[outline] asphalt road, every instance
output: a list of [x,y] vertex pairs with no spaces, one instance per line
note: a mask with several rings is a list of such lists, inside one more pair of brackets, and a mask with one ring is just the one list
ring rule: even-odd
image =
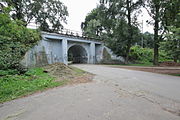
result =
[[0,104],[0,120],[180,120],[180,77],[171,76],[145,72],[116,68],[112,68],[107,66],[95,65],[73,65],[82,69],[95,74],[93,82],[71,86],[61,87],[56,88],[46,91],[42,93],[35,94],[25,98],[18,99],[13,101]]

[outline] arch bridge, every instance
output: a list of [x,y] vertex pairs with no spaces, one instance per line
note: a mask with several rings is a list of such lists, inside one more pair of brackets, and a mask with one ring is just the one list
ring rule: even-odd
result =
[[[35,66],[41,66],[58,62],[61,62],[65,64],[68,64],[68,62],[75,63],[83,63],[92,64],[99,63],[105,59],[115,59],[122,60],[122,58],[120,57],[116,57],[111,51],[111,50],[104,46],[102,42],[94,40],[95,39],[85,37],[83,36],[79,36],[77,33],[76,35],[64,33],[54,33],[42,32],[42,39],[39,43],[26,53],[24,60],[23,59],[22,64],[28,67]],[[104,54],[108,54],[109,55],[104,55]],[[106,57],[109,56],[109,58]]]

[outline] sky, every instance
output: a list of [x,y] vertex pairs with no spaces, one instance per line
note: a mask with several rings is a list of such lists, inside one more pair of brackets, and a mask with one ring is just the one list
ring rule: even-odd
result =
[[[61,0],[61,2],[62,2],[66,5],[68,9],[69,15],[67,18],[67,25],[65,25],[63,26],[67,29],[69,29],[77,31],[81,31],[81,27],[80,27],[82,22],[84,22],[86,15],[92,11],[95,7],[96,9],[96,7],[99,2],[99,0]],[[143,15],[142,17],[141,14],[138,20],[138,21],[142,23],[143,20],[143,32],[149,31],[147,32],[153,33],[153,27],[149,25],[146,24],[146,21],[150,19],[150,18],[148,14],[145,9],[144,9],[142,13]]]
[[97,4],[99,0],[61,0],[61,2],[62,2],[67,6],[69,14],[69,17],[67,17],[67,22],[68,24],[63,26],[65,27],[65,28],[78,31],[81,31],[81,23],[84,22],[86,15],[91,12],[92,9],[96,8]]

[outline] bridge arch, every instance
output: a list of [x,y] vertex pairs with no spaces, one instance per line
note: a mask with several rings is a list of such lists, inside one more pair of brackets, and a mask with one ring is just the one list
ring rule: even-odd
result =
[[68,51],[68,61],[74,63],[88,63],[88,51],[83,45],[77,44],[73,44],[69,46]]
[[[42,64],[50,64],[58,62],[61,62],[65,64],[68,64],[68,53],[69,55],[69,59],[72,58],[71,60],[73,60],[72,62],[77,63],[88,63],[90,64],[99,63],[103,61],[103,48],[105,47],[103,43],[83,36],[76,36],[64,34],[41,32],[42,40],[35,46],[27,52],[24,58],[21,62],[24,66],[28,67],[39,66],[39,63],[41,63],[43,58],[43,62],[44,60],[46,62]],[[107,51],[110,55],[112,60],[124,61],[125,60],[121,57],[117,57],[111,50],[107,48]],[[82,59],[79,60],[74,60],[73,59],[73,58],[72,56],[76,56]]]

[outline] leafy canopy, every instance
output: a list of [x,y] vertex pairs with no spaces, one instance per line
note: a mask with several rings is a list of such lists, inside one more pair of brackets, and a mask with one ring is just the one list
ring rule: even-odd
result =
[[15,21],[10,19],[9,15],[5,14],[0,14],[0,68],[3,69],[20,69],[21,67],[20,62],[24,56],[27,51],[32,47],[41,39],[40,34],[40,33],[35,30],[31,30],[24,27],[24,23],[21,21],[17,20]]
[[[115,54],[125,57],[128,56],[130,47],[140,40],[140,31],[136,25],[136,19],[134,14],[134,16],[130,16],[131,18],[130,23],[128,22],[127,5],[126,0],[109,0],[107,1],[101,1],[99,5],[88,14],[85,19],[85,22],[82,23],[82,29],[85,35],[89,36],[90,37],[100,38],[105,42],[108,47],[112,49]],[[128,1],[131,3],[133,3],[133,7],[131,7],[131,12],[134,12],[138,8],[140,3],[139,2],[135,2]]]
[[63,28],[62,23],[62,22],[66,23],[66,18],[68,15],[67,7],[61,2],[58,0],[2,0],[6,5],[12,8],[11,15],[11,17],[15,20],[17,19],[23,21],[25,24],[26,27],[29,23],[34,22],[39,25],[41,30],[46,31],[57,31]]

